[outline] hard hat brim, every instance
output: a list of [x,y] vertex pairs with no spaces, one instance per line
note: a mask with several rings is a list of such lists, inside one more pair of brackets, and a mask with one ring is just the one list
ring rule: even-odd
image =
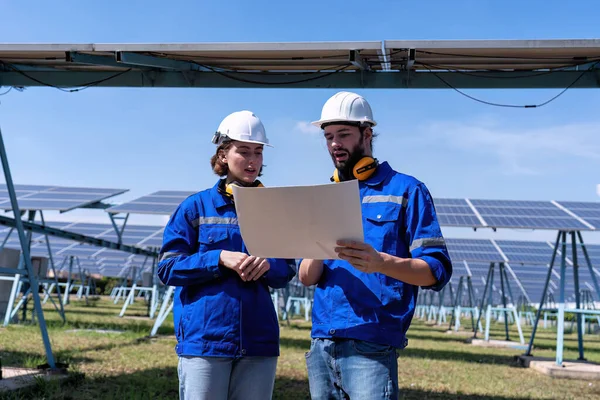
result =
[[246,143],[259,144],[273,148],[274,148],[274,146],[268,143],[267,143],[260,141],[247,140],[233,139],[227,137],[227,139],[221,141],[216,145],[219,145],[226,141],[234,141]]
[[328,123],[333,123],[338,122],[342,123],[347,122],[364,123],[368,123],[372,125],[372,126],[376,126],[377,124],[375,121],[366,119],[357,120],[343,119],[327,119],[323,120],[320,120],[311,122],[312,125],[320,129],[322,125]]

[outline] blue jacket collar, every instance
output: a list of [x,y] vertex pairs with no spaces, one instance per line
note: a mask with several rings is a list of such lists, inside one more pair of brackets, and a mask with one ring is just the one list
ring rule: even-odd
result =
[[210,191],[212,200],[214,205],[216,209],[229,205],[233,204],[232,201],[219,191],[219,186],[221,183],[222,179],[219,179],[216,183],[211,189]]
[[374,186],[379,185],[384,182],[393,171],[391,167],[386,160],[380,163],[375,173],[369,178],[362,182],[369,186]]

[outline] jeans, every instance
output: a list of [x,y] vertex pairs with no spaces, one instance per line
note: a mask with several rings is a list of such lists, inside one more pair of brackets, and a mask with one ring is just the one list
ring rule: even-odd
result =
[[316,338],[311,340],[311,348],[306,354],[306,358],[311,396],[313,400],[345,399],[360,400],[364,399],[373,400],[383,400],[398,399],[398,368],[396,348],[364,341],[349,339],[339,339],[333,340]]
[[180,356],[178,367],[180,400],[201,400],[206,399],[215,400],[255,399],[260,400],[272,398],[278,357],[246,357],[237,359],[218,357],[194,357]]

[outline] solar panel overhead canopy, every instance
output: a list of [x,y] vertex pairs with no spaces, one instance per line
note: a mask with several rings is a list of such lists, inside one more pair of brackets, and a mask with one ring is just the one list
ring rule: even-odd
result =
[[[85,82],[93,82],[94,86],[129,87],[285,87],[308,88],[397,88],[448,88],[448,83],[455,88],[528,88],[600,87],[594,72],[600,59],[600,39],[553,40],[446,40],[326,42],[170,43],[125,43],[105,44],[99,43],[60,44],[0,43],[0,81],[9,86],[55,86],[64,87],[85,86]],[[147,71],[155,72],[150,78]]]

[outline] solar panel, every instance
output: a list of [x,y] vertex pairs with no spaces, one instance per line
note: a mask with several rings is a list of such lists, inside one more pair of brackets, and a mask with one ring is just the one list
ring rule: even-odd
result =
[[150,214],[158,214],[171,215],[183,200],[197,192],[185,191],[158,191],[153,193],[116,206],[111,207],[105,210],[110,213],[127,213]]
[[[150,271],[152,266],[152,260],[148,259],[144,264],[145,256],[135,256],[126,252],[94,246],[60,238],[48,237],[56,269],[64,271],[69,269],[68,257],[75,256],[79,259],[79,263],[84,270],[91,266],[96,271],[105,267],[122,270],[132,266],[140,267],[144,266],[144,270]],[[155,243],[158,248],[162,243],[163,226],[126,225],[123,237],[123,242],[128,244],[139,245],[143,247],[153,245],[147,242]],[[116,241],[117,237],[113,225],[105,224],[62,222],[48,221],[47,225],[69,231]],[[48,251],[44,235],[32,235],[31,255],[48,257]],[[6,247],[20,249],[20,242],[14,229],[6,243]],[[0,234],[0,241],[4,241],[10,229],[1,229]],[[73,265],[73,271],[77,272],[79,267],[76,261]]]
[[440,224],[445,226],[464,227],[481,227],[483,225],[465,199],[441,198],[434,200],[437,215]]
[[497,244],[509,260],[510,264],[548,264],[551,260],[553,249],[545,242],[519,241],[496,240]]
[[584,202],[572,202],[568,201],[563,202],[559,202],[558,203],[584,220],[595,227],[596,229],[600,229],[600,203]]
[[[123,193],[128,189],[93,188],[81,187],[43,186],[39,185],[14,185],[18,203],[20,210],[54,210],[63,212],[93,204]],[[12,210],[12,206],[7,189],[6,184],[0,184],[0,209],[8,211]]]
[[453,261],[471,261],[494,262],[500,262],[504,261],[501,255],[493,245],[490,240],[484,239],[459,239],[447,238],[446,243],[450,256]]
[[485,221],[488,226],[498,228],[516,228],[539,229],[570,230],[590,230],[589,227],[548,201],[524,201],[502,200],[491,200],[473,199],[471,202]]

